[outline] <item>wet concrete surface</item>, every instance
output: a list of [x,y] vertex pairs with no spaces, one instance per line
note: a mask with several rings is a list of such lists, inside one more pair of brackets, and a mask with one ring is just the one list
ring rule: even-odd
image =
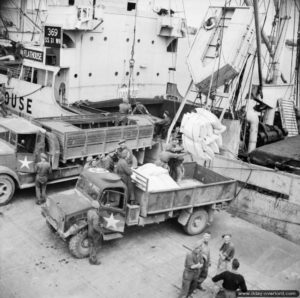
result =
[[[34,196],[34,189],[17,191],[14,201],[8,205],[0,208],[0,298],[28,298],[32,297],[47,298],[55,298],[138,297],[177,297],[180,291],[184,260],[187,250],[184,246],[192,247],[201,236],[189,236],[184,233],[182,228],[174,219],[163,223],[140,227],[131,227],[127,229],[124,238],[105,243],[99,254],[102,264],[98,266],[93,266],[89,264],[87,259],[75,259],[68,253],[68,245],[49,229],[41,214],[39,206],[35,205]],[[225,232],[231,232],[236,249],[236,257],[240,260],[241,266],[239,272],[244,275],[249,289],[261,290],[300,289],[300,247],[293,243],[224,212],[220,212],[215,215],[214,223],[208,228],[212,234],[211,245],[212,265],[209,273],[210,277],[204,282],[205,292],[198,291],[193,297],[212,297],[214,286],[210,278],[215,274],[218,250],[222,242],[221,235]],[[71,181],[57,185],[48,186],[48,193],[69,189],[75,185]]]

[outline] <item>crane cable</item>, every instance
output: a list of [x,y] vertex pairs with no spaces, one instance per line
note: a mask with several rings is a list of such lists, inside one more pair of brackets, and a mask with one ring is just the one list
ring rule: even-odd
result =
[[[134,88],[133,74],[135,61],[134,58],[135,51],[134,53],[135,48],[136,30],[137,17],[138,3],[139,0],[136,1],[136,6],[134,20],[133,39],[131,51],[131,57],[129,61],[129,76],[128,89],[128,93],[127,97],[130,104],[130,95],[131,81]],[[134,100],[134,105],[135,103],[135,98]]]

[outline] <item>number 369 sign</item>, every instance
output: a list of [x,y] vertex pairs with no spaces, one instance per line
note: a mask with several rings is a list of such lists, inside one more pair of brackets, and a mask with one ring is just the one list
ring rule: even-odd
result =
[[48,47],[60,48],[62,43],[62,32],[61,27],[51,26],[45,26],[44,35],[44,44],[47,48]]

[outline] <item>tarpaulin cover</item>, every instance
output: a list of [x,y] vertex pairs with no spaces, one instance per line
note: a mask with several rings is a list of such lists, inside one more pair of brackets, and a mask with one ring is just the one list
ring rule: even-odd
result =
[[281,169],[288,168],[286,169],[297,174],[300,174],[300,135],[295,136],[287,138],[281,141],[263,146],[256,149],[249,154],[251,162],[264,166],[271,167],[277,167]]

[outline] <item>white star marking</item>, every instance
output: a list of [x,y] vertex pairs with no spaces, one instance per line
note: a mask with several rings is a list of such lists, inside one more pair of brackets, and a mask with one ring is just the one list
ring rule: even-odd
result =
[[117,229],[116,223],[117,224],[119,221],[120,223],[120,220],[116,220],[113,216],[112,212],[110,216],[111,217],[106,218],[108,217],[104,217],[105,221],[106,219],[107,224],[107,228],[111,227],[115,229]]
[[34,162],[32,161],[28,161],[27,159],[27,155],[26,157],[25,155],[24,160],[20,160],[18,161],[22,163],[22,164],[20,168],[23,169],[21,168],[25,167],[29,169],[30,169],[30,167],[29,165]]

